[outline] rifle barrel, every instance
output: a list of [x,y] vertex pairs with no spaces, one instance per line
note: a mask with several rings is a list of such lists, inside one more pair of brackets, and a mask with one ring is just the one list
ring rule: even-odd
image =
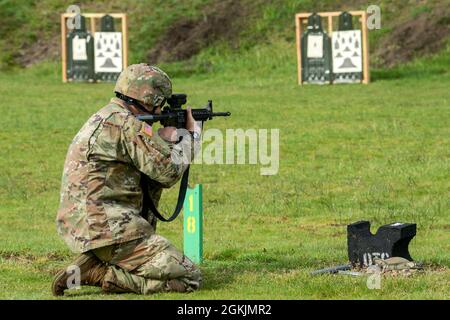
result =
[[333,267],[316,270],[310,273],[312,275],[314,275],[328,273],[334,274],[332,273],[337,273],[340,271],[344,271],[351,270],[351,265],[349,264],[345,264],[347,265],[340,265]]
[[212,116],[229,116],[232,114],[229,112],[216,112],[212,113]]
[[157,121],[158,121],[171,118],[172,117],[174,117],[174,115],[170,114],[162,114],[158,115],[146,115],[138,116],[137,118],[142,121],[148,120],[156,122]]

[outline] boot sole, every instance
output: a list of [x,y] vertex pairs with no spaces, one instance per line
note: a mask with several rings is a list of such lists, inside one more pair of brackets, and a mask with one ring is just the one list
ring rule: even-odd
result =
[[64,290],[61,292],[59,292],[57,284],[60,280],[60,279],[66,275],[66,269],[63,269],[58,272],[54,278],[53,282],[52,283],[52,294],[55,296],[63,296],[64,294]]

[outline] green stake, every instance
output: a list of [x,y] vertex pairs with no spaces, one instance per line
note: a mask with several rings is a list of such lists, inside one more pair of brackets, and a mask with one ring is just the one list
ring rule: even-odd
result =
[[192,260],[193,262],[198,264],[202,262],[203,246],[203,217],[202,194],[202,184],[198,184],[193,188],[187,188],[186,196],[184,202],[184,254]]

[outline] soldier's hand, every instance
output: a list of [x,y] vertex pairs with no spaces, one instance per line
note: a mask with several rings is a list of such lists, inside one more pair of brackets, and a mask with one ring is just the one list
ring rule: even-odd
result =
[[187,109],[186,127],[186,129],[189,131],[194,131],[195,125],[195,121],[192,115],[192,110],[190,106],[188,106]]
[[195,120],[192,115],[192,109],[189,105],[187,108],[187,110],[186,129],[191,132],[195,132],[193,131],[200,133],[201,130],[199,126],[197,125]]

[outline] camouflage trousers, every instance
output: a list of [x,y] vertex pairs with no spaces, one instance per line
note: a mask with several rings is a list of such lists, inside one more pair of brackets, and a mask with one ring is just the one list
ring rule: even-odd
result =
[[120,244],[113,245],[93,250],[93,253],[101,260],[109,265],[109,267],[103,281],[103,289],[107,292],[132,292],[140,294],[148,294],[167,291],[192,291],[199,288],[202,280],[200,271],[195,264],[172,245],[168,240],[161,236],[154,234],[147,237]]

